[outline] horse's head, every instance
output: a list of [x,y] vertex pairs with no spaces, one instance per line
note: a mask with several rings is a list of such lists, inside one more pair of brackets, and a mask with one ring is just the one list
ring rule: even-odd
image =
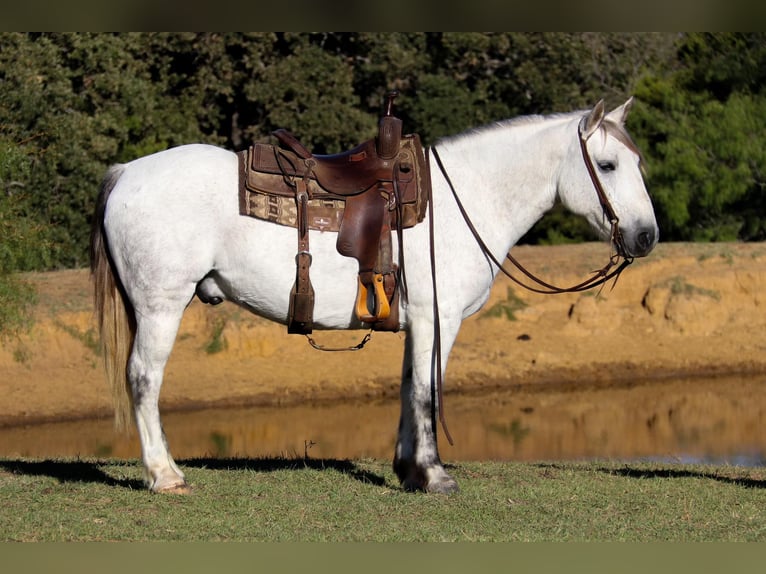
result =
[[641,169],[641,154],[625,129],[625,120],[633,101],[632,97],[621,106],[606,114],[602,100],[580,119],[577,134],[572,133],[572,142],[558,180],[558,194],[565,206],[572,211],[585,217],[591,225],[600,235],[613,238],[621,255],[628,257],[643,257],[653,249],[658,240],[659,232],[652,204],[644,184]]

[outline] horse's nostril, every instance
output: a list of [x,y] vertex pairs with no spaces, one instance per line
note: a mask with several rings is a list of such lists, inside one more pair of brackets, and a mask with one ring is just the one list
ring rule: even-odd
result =
[[649,229],[639,232],[636,236],[635,243],[637,251],[638,251],[637,255],[644,255],[648,253],[653,247],[655,242],[655,232]]

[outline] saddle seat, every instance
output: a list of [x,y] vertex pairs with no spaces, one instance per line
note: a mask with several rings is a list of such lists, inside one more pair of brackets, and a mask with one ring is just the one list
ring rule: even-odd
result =
[[[396,193],[402,205],[419,202],[419,187],[423,184],[417,180],[423,162],[423,150],[416,133],[400,137],[396,154],[390,158],[381,157],[376,150],[379,146],[377,139],[370,139],[347,151],[331,155],[313,154],[287,130],[281,129],[272,132],[282,146],[259,143],[254,144],[249,151],[247,185],[251,190],[294,198],[298,179],[305,179],[310,199],[325,197],[344,200],[363,193],[382,184],[390,194]],[[279,175],[280,183],[268,175]]]
[[274,136],[306,163],[295,171],[308,168],[321,187],[329,192],[343,196],[349,196],[364,192],[380,181],[392,181],[396,177],[393,172],[395,159],[384,159],[377,154],[375,140],[369,140],[347,151],[331,155],[314,155],[287,130],[280,129],[273,132]]

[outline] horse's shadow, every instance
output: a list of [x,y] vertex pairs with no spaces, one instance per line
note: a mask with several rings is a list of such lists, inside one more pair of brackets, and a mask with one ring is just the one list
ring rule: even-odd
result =
[[[712,480],[726,484],[731,484],[747,488],[766,489],[766,480],[747,477],[730,476],[726,474],[710,471],[706,471],[693,468],[685,468],[681,466],[674,468],[663,467],[659,468],[646,468],[626,464],[625,466],[615,467],[606,465],[596,467],[596,472],[633,479],[647,479],[670,478],[674,479],[691,478],[698,478],[708,480]],[[564,467],[556,463],[538,463],[537,467],[555,469]]]
[[383,476],[361,468],[351,460],[338,459],[314,458],[287,458],[277,457],[275,458],[195,458],[178,461],[180,465],[193,468],[202,468],[214,470],[249,470],[257,472],[270,472],[282,470],[296,470],[307,469],[323,471],[328,470],[336,471],[349,476],[361,482],[377,486],[384,486],[388,483]]
[[143,487],[142,481],[137,479],[121,478],[115,478],[102,469],[110,463],[102,461],[70,460],[16,460],[6,459],[0,461],[0,467],[10,473],[31,476],[47,476],[63,483],[93,483],[132,489],[139,489]]
[[[139,479],[114,477],[104,468],[116,465],[136,465],[136,461],[100,460],[19,460],[5,459],[0,461],[0,468],[10,473],[31,476],[48,476],[62,483],[92,483],[135,490],[144,488],[143,481]],[[270,472],[282,470],[297,470],[305,469],[338,471],[362,482],[376,486],[384,486],[388,483],[383,476],[361,468],[350,460],[303,458],[305,459],[271,458],[196,458],[177,461],[182,467],[199,468],[224,471],[229,470],[250,470],[258,472]]]
[[629,478],[649,479],[658,478],[698,478],[715,481],[727,484],[731,484],[747,488],[761,489],[766,488],[766,480],[746,477],[728,476],[725,474],[681,468],[660,468],[656,469],[636,468],[628,466],[623,468],[601,468],[600,471],[609,474],[621,476]]

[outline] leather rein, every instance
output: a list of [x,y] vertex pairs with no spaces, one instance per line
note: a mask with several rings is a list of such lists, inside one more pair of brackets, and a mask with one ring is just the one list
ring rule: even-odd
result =
[[[610,245],[614,247],[615,251],[611,253],[608,261],[603,268],[593,272],[593,276],[575,285],[568,287],[557,287],[542,280],[529,271],[516,259],[508,252],[505,258],[512,263],[515,267],[539,287],[533,287],[523,282],[511,274],[495,257],[488,248],[473,224],[457,194],[454,186],[442,163],[441,159],[435,147],[430,148],[434,157],[451,191],[462,216],[485,256],[493,262],[502,273],[519,285],[532,292],[544,294],[554,294],[576,292],[581,292],[602,285],[614,278],[615,283],[624,269],[633,262],[633,258],[626,255],[623,236],[619,228],[619,219],[609,201],[598,177],[592,161],[587,152],[587,141],[589,136],[584,136],[582,123],[579,128],[579,141],[582,157],[604,213],[611,226],[610,237]],[[618,265],[620,258],[624,260]]]
[[[464,220],[485,256],[496,265],[501,272],[517,284],[530,291],[542,294],[552,294],[580,292],[602,285],[614,278],[613,288],[623,270],[633,262],[633,258],[627,255],[624,245],[624,239],[619,228],[619,219],[607,197],[587,150],[587,141],[591,135],[585,136],[582,121],[578,128],[578,139],[583,159],[603,211],[611,226],[610,237],[610,246],[615,248],[603,268],[593,272],[593,276],[575,285],[568,287],[558,287],[541,280],[521,265],[509,252],[505,257],[521,272],[538,286],[531,286],[512,275],[491,252],[470,219],[443,164],[435,146],[429,147],[437,164],[449,187]],[[430,228],[431,262],[434,302],[434,346],[432,364],[435,371],[432,381],[432,397],[434,389],[438,397],[438,407],[432,400],[432,428],[435,436],[436,432],[436,410],[446,437],[452,446],[453,441],[446,425],[443,404],[440,328],[436,282],[434,241],[433,196],[429,202],[429,222]],[[624,260],[618,265],[619,258]]]

